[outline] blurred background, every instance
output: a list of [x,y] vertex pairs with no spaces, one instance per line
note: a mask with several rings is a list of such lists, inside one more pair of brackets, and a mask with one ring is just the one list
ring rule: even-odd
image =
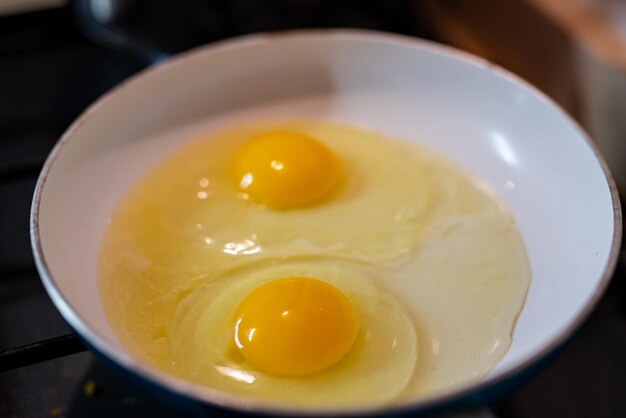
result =
[[[84,352],[46,360],[59,355],[83,351],[65,324],[43,290],[33,264],[28,236],[28,215],[35,181],[48,152],[75,117],[100,95],[129,76],[172,55],[195,46],[247,33],[310,27],[354,27],[394,32],[447,44],[480,55],[522,77],[554,99],[591,134],[611,168],[621,190],[626,194],[626,1],[620,0],[115,0],[0,0],[0,350],[12,355],[0,358],[0,417],[172,417],[176,415],[123,381]],[[566,348],[534,381],[498,402],[465,416],[496,417],[626,417],[626,291],[622,256],[616,276],[597,310]],[[41,342],[35,358],[19,358],[21,345]],[[35,360],[45,360],[26,367],[16,367]]]

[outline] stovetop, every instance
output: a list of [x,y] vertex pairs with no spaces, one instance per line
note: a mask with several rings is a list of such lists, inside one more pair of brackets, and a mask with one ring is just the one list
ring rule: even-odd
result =
[[[0,18],[0,351],[56,337],[68,335],[71,331],[50,301],[39,280],[31,254],[28,229],[29,210],[37,175],[46,156],[63,131],[82,110],[103,93],[122,80],[150,64],[150,56],[110,49],[87,39],[76,27],[71,6],[50,11]],[[482,416],[515,418],[520,417],[626,417],[626,286],[624,282],[626,268],[620,263],[614,279],[598,307],[571,342],[544,372],[523,388],[481,412]],[[32,362],[33,358],[11,357],[13,363],[0,362],[0,367],[12,370],[0,372],[0,417],[127,417],[148,416],[158,418],[180,416],[155,400],[148,397],[98,362],[86,351],[14,369],[19,361]],[[413,20],[415,27],[408,23],[404,13],[401,21],[362,6],[357,14],[351,12],[360,2],[342,2],[342,7],[334,11],[334,18],[321,23],[313,20],[306,23],[311,26],[327,25],[365,27],[399,32],[425,37],[434,37],[419,26],[419,16]],[[79,343],[70,336],[50,342],[39,351],[29,350],[43,358],[57,348],[60,353],[82,351]],[[266,28],[272,22],[256,27],[241,26],[234,30],[212,32],[214,39]]]

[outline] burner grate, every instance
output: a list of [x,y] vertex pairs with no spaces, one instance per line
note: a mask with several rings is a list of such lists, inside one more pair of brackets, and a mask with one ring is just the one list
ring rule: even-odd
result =
[[76,334],[71,333],[64,335],[0,351],[0,373],[22,367],[27,366],[81,352],[86,351],[86,348]]
[[35,155],[37,156],[28,157],[3,163],[0,164],[0,184],[20,179],[26,177],[30,177],[38,175],[46,159],[46,155]]

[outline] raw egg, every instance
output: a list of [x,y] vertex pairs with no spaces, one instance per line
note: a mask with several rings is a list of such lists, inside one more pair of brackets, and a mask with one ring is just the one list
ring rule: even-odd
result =
[[196,382],[261,400],[322,407],[345,405],[374,405],[390,401],[401,394],[411,379],[418,356],[417,334],[412,317],[402,303],[385,288],[367,265],[327,257],[299,256],[258,261],[244,267],[236,268],[189,292],[177,306],[170,329],[169,342],[171,359],[175,364],[172,370],[177,375]]
[[139,359],[192,382],[274,404],[294,404],[318,408],[375,405],[425,397],[482,379],[505,355],[530,282],[530,272],[524,243],[506,206],[484,183],[436,152],[361,129],[320,121],[293,121],[236,127],[192,141],[155,166],[120,200],[103,239],[99,265],[100,295],[108,320],[125,348]]
[[[407,252],[425,226],[423,219],[431,204],[432,187],[422,167],[397,143],[381,141],[374,133],[352,130],[325,124],[288,123],[257,127],[251,126],[223,132],[200,140],[174,153],[129,193],[134,198],[121,202],[121,210],[136,218],[128,232],[134,238],[137,249],[151,257],[168,257],[181,239],[187,255],[196,261],[208,252],[218,257],[225,255],[227,260],[237,255],[252,255],[260,251],[282,254],[315,251],[320,254],[342,255],[370,259],[393,259]],[[270,148],[263,153],[257,149],[266,145]],[[247,178],[257,179],[247,185]],[[213,266],[213,256],[206,259]],[[274,170],[272,164],[283,169]],[[282,144],[292,142],[288,148]]]

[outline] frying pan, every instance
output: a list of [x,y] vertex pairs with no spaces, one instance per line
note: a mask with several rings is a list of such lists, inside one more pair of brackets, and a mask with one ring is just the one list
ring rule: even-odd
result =
[[[592,310],[608,284],[619,252],[622,222],[617,191],[607,167],[586,134],[549,99],[522,80],[482,59],[430,42],[382,33],[348,30],[322,30],[253,35],[192,50],[137,75],[111,91],[85,111],[62,136],[43,168],[35,193],[31,217],[31,237],[37,265],[48,294],[67,321],[96,355],[166,401],[200,416],[213,411],[296,416],[314,415],[343,416],[418,414],[453,405],[464,405],[501,395],[528,377],[570,337]],[[512,346],[501,362],[480,382],[416,401],[370,409],[307,410],[263,404],[174,378],[133,358],[119,343],[106,320],[97,291],[96,265],[100,241],[110,213],[126,190],[157,161],[192,138],[233,124],[273,118],[313,118],[354,124],[431,147],[459,163],[496,190],[512,211],[527,246],[533,279],[514,332]]]

